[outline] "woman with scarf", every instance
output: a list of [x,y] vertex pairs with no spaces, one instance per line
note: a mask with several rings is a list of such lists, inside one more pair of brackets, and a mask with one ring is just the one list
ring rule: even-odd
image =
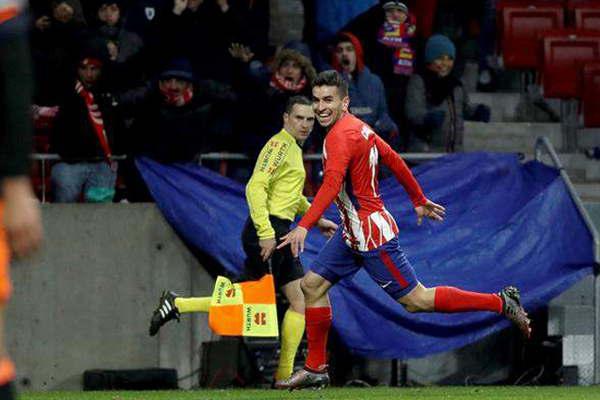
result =
[[454,44],[446,37],[442,35],[434,35],[428,39],[425,50],[425,69],[421,73],[412,75],[408,84],[405,106],[405,112],[411,128],[411,139],[410,150],[421,152],[449,152],[462,151],[463,146],[464,120],[490,122],[490,107],[480,104],[474,107],[469,103],[468,95],[460,80],[452,74],[456,52]]

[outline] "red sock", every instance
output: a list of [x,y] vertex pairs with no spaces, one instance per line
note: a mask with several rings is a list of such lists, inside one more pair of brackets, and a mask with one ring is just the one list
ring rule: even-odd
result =
[[502,301],[499,295],[495,294],[488,294],[466,291],[453,287],[441,286],[435,288],[434,309],[438,312],[452,313],[470,311],[490,311],[498,313],[502,313]]
[[326,354],[326,350],[328,335],[332,319],[331,307],[307,307],[305,311],[306,328],[308,351],[305,368],[315,371],[320,371],[327,365]]

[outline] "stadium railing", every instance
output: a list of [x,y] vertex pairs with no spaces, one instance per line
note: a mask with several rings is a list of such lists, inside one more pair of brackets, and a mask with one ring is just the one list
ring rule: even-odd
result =
[[[202,165],[203,161],[218,161],[218,172],[222,175],[226,176],[230,161],[251,161],[247,155],[239,153],[214,152],[210,153],[200,154],[197,158],[199,165]],[[60,161],[61,157],[57,154],[49,153],[34,153],[31,157],[32,160],[39,163],[39,190],[42,203],[46,203],[47,183],[47,168],[49,163]],[[411,163],[419,163],[435,159],[447,153],[400,153],[404,160]],[[308,154],[304,155],[304,160],[313,163],[320,162],[323,154],[317,153],[315,154]],[[126,155],[114,155],[111,159],[118,162],[126,159]]]
[[558,169],[571,197],[586,225],[593,239],[595,267],[594,270],[594,320],[594,371],[593,384],[600,384],[600,235],[593,223],[566,171],[559,158],[550,140],[546,137],[539,137],[536,142],[535,147],[535,159],[541,162],[544,153],[548,154],[554,167]]

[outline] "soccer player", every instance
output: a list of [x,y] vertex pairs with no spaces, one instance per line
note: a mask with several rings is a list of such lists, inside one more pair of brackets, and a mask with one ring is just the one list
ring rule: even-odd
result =
[[304,294],[308,353],[305,367],[280,385],[289,389],[326,386],[329,382],[326,358],[326,344],[332,318],[331,308],[327,291],[341,279],[353,275],[362,266],[380,287],[411,312],[443,312],[488,311],[503,314],[517,325],[526,337],[530,334],[530,321],[521,305],[518,289],[506,286],[499,294],[486,294],[466,291],[446,286],[427,288],[419,282],[412,267],[398,244],[398,228],[392,216],[386,209],[380,197],[378,187],[378,171],[380,161],[389,168],[408,193],[418,218],[419,225],[424,217],[442,222],[446,209],[427,198],[401,157],[367,125],[348,112],[349,101],[347,84],[336,71],[324,71],[318,75],[313,85],[313,106],[318,122],[328,130],[323,147],[324,181],[310,207],[295,229],[283,237],[278,249],[290,245],[294,257],[303,251],[305,238],[309,230],[334,200],[340,212],[343,226],[326,244],[300,283]]
[[[276,250],[277,240],[289,232],[291,223],[297,215],[303,215],[311,205],[302,193],[305,180],[305,172],[302,155],[302,144],[308,137],[313,127],[315,118],[311,101],[303,96],[293,96],[288,102],[283,116],[284,128],[268,141],[259,154],[253,174],[246,187],[246,196],[250,214],[242,234],[243,246],[247,256],[242,280],[258,280],[272,269],[276,288],[282,292],[291,304],[283,317],[281,333],[281,349],[279,363],[275,378],[275,387],[292,374],[295,355],[303,335],[305,326],[304,315],[304,299],[300,286],[300,280],[304,273],[298,258],[293,256],[289,248]],[[172,319],[179,318],[180,313],[197,312],[209,312],[211,297],[191,298],[178,297],[174,292],[164,292],[159,302],[159,306],[154,312],[151,320],[150,335],[155,335],[163,324]],[[337,228],[336,223],[319,217],[315,222],[325,236],[331,237]]]
[[10,295],[11,289],[9,274],[10,253],[18,257],[26,256],[38,247],[42,234],[39,208],[32,192],[28,176],[29,156],[32,143],[32,130],[30,114],[31,104],[32,82],[29,48],[26,40],[28,21],[23,14],[24,5],[20,2],[0,0],[0,400],[15,399],[11,382],[15,379],[15,371],[4,342],[4,325],[5,307]]

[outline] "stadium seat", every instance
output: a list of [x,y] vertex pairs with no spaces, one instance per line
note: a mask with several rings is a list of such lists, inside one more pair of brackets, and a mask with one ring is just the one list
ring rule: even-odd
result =
[[600,127],[600,102],[597,100],[600,99],[600,61],[585,63],[583,71],[583,111],[585,127]]
[[595,30],[600,31],[600,4],[598,4],[597,7],[591,8],[587,7],[583,8],[575,8],[575,27],[580,30]]
[[570,29],[546,32],[543,36],[544,59],[542,80],[545,97],[566,99],[575,98],[581,98],[582,90],[582,67],[585,62],[600,60],[600,32],[590,31],[578,31]]
[[564,9],[560,3],[549,2],[545,5],[515,6],[508,5],[502,9],[502,53],[505,67],[516,69],[538,69],[542,63],[540,39],[542,33],[549,30],[564,28]]

